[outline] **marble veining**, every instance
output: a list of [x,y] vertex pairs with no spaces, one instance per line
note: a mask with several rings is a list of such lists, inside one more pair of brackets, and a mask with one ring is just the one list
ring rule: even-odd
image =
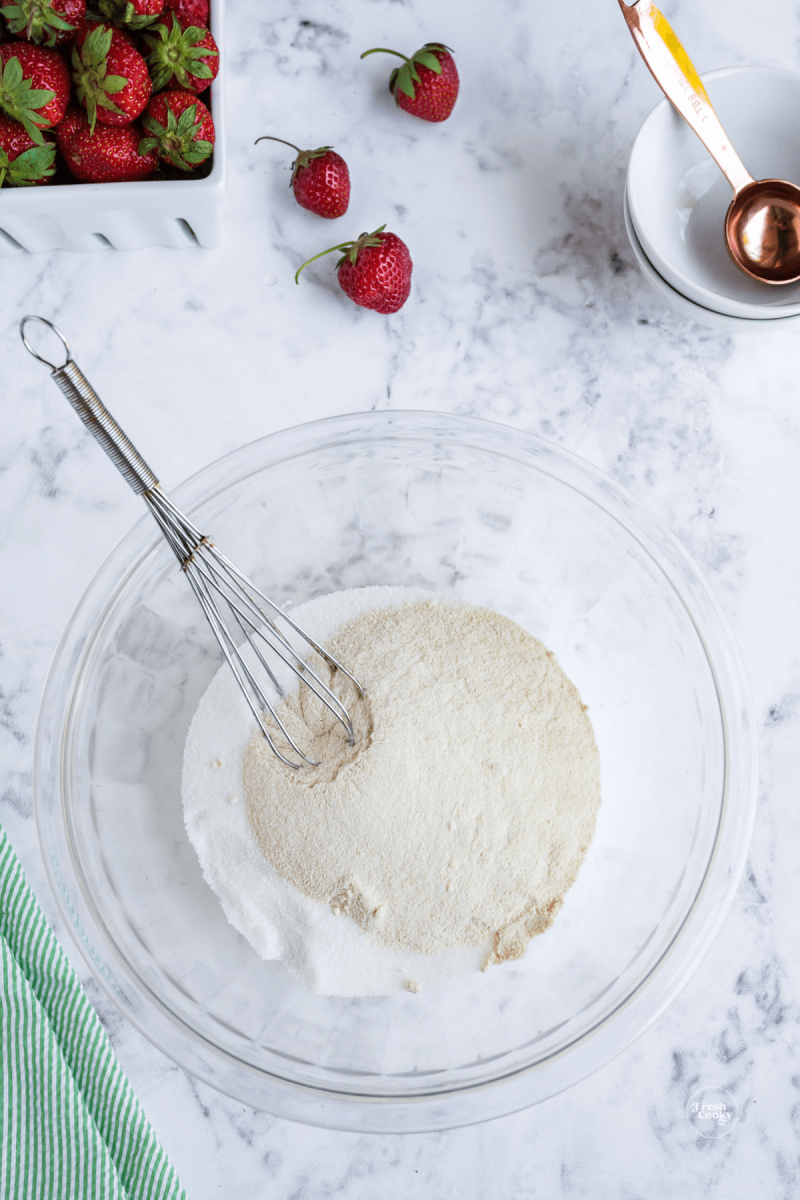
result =
[[[409,407],[479,415],[545,436],[592,461],[652,507],[700,564],[734,628],[749,672],[761,728],[761,798],[748,867],[722,932],[676,1002],[631,1048],[597,1074],[538,1108],[470,1129],[403,1137],[344,1134],[302,1127],[245,1108],[186,1076],[121,1018],[64,939],[127,1073],[194,1200],[250,1196],[282,1200],[509,1197],[518,1200],[574,1198],[794,1197],[800,1189],[800,1101],[797,841],[800,762],[800,602],[798,332],[722,335],[666,311],[639,275],[623,229],[622,188],[628,151],[639,124],[659,98],[613,3],[551,8],[505,0],[491,6],[452,0],[286,0],[279,6],[242,0],[228,6],[226,58],[230,182],[226,241],[219,251],[22,255],[3,258],[2,435],[0,453],[0,817],[50,918],[62,933],[41,860],[31,809],[31,765],[38,698],[61,628],[87,582],[141,508],[18,341],[15,324],[27,311],[51,316],[70,334],[77,360],[169,487],[231,448],[288,425],[347,411]],[[752,62],[800,70],[800,16],[790,0],[774,0],[769,22],[757,22],[749,0],[692,5],[676,0],[663,6],[701,70]],[[292,274],[305,257],[384,221],[408,242],[415,265],[411,300],[389,319],[352,307],[335,284],[333,256],[309,268],[296,288]],[[373,44],[411,50],[437,38],[456,48],[463,92],[450,122],[429,127],[396,110],[385,86],[391,63],[358,55]],[[336,223],[321,222],[293,205],[282,147],[253,141],[265,132],[305,145],[333,144],[349,161],[354,186],[350,212]],[[712,1084],[731,1090],[740,1120],[725,1138],[699,1139],[683,1116],[691,1092]]]

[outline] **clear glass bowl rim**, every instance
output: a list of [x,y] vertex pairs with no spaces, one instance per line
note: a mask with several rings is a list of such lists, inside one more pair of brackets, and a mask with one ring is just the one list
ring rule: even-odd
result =
[[[66,721],[76,668],[122,580],[161,537],[146,513],[112,551],[86,589],[65,627],[47,676],[37,726],[34,755],[34,811],[47,874],[63,923],[100,987],[145,1037],[185,1070],[236,1099],[279,1116],[324,1127],[367,1132],[416,1132],[466,1125],[505,1115],[549,1098],[600,1068],[623,1050],[657,1019],[688,981],[712,943],[732,903],[745,862],[755,817],[758,772],[754,710],[742,660],[725,616],[693,560],[655,514],[597,468],[558,445],[501,423],[429,411],[397,410],[336,416],[299,425],[262,437],[217,459],[170,492],[185,512],[248,475],[319,448],[394,435],[427,443],[436,437],[502,455],[552,475],[600,506],[646,549],[680,599],[702,641],[716,683],[726,750],[724,793],[717,840],[703,884],[676,937],[655,968],[604,1024],[544,1062],[483,1083],[399,1100],[303,1086],[259,1070],[217,1048],[187,1026],[177,1028],[174,1018],[128,968],[82,898],[82,883],[70,853],[63,787]],[[93,946],[103,944],[124,987],[116,985]],[[67,885],[60,863],[69,863],[73,874]]]

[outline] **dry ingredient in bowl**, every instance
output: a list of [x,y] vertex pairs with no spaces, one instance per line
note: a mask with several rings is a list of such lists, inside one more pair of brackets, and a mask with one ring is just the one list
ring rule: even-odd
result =
[[[345,695],[357,729],[356,747],[348,747],[340,728],[302,689],[285,702],[286,719],[298,727],[304,748],[324,765],[296,772],[284,767],[253,732],[230,687],[221,703],[219,674],[203,699],[188,737],[184,773],[184,804],[188,829],[207,878],[221,897],[227,916],[266,958],[283,957],[292,971],[317,991],[348,996],[417,989],[522,955],[530,940],[550,925],[579,869],[594,830],[600,796],[598,755],[589,717],[577,691],[546,648],[514,622],[492,611],[447,601],[415,590],[375,588],[331,595],[295,613],[366,686],[366,701]],[[225,800],[239,791],[245,803],[233,807]]]
[[307,895],[329,906],[334,914],[353,918],[377,942],[426,954],[457,945],[491,945],[486,963],[519,957],[530,939],[550,924],[576,874],[592,836],[599,799],[597,752],[590,723],[577,691],[545,647],[513,621],[487,609],[450,605],[434,599],[364,614],[350,622],[329,641],[329,649],[366,687],[366,700],[359,701],[349,680],[340,691],[356,723],[356,746],[349,747],[340,724],[302,688],[285,705],[305,749],[323,765],[299,772],[283,766],[261,737],[253,736],[245,758],[244,781],[249,813],[260,847],[278,873]]

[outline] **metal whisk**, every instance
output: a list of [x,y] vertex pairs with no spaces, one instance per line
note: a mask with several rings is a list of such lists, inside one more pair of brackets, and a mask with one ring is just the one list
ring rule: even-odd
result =
[[[351,746],[354,742],[353,723],[345,706],[292,644],[275,621],[281,620],[325,662],[351,680],[361,697],[364,690],[349,672],[263,593],[180,511],[161,488],[157,478],[103,404],[71,356],[69,344],[62,332],[50,321],[40,316],[25,316],[20,323],[21,340],[32,355],[51,369],[51,377],[136,494],[141,495],[181,565],[260,729],[276,756],[289,767],[316,766],[320,764],[306,755],[293,738],[265,693],[266,682],[256,677],[262,669],[280,699],[285,692],[266,659],[265,652],[276,655],[341,723]],[[44,324],[58,336],[66,352],[66,361],[59,367],[35,352],[24,332],[29,322]],[[277,730],[287,742],[285,753],[273,738]],[[277,727],[271,731],[265,720],[267,712]],[[241,647],[248,646],[252,654],[243,657]],[[289,756],[293,750],[300,762]]]

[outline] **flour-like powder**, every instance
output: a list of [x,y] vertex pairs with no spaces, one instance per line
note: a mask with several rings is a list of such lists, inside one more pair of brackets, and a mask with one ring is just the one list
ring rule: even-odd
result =
[[598,754],[588,716],[575,688],[543,645],[506,617],[407,589],[363,589],[311,603],[293,614],[364,683],[367,698],[360,700],[337,674],[329,682],[344,697],[356,725],[356,747],[348,747],[340,727],[303,688],[286,702],[285,711],[307,751],[324,765],[295,772],[280,763],[251,726],[233,682],[220,672],[201,702],[187,741],[184,771],[184,804],[187,827],[207,878],[222,900],[227,916],[265,957],[283,957],[292,971],[317,991],[348,995],[419,989],[521,955],[531,938],[549,926],[582,862],[593,832],[600,798]]

